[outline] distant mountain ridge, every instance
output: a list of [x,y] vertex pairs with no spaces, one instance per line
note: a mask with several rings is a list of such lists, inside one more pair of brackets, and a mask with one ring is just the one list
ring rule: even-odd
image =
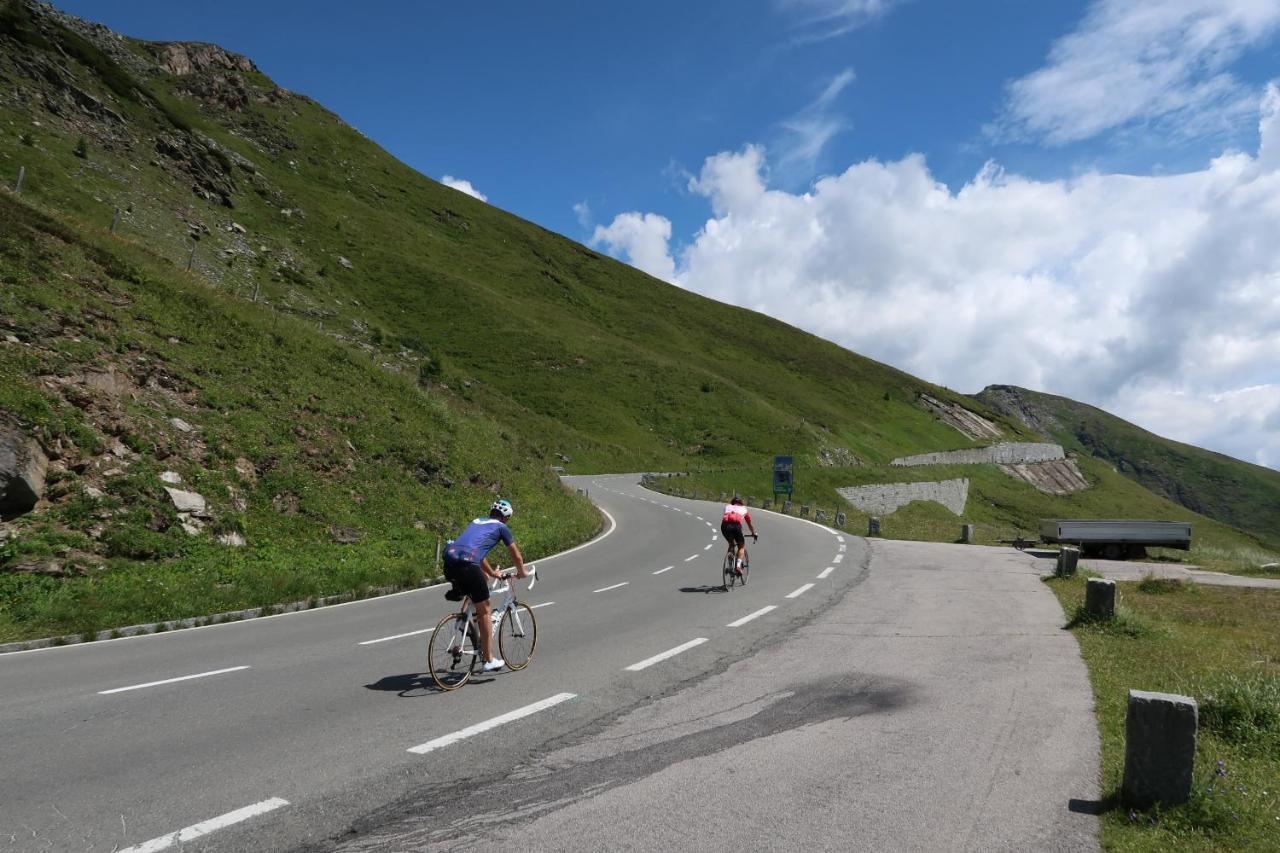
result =
[[1228,456],[1161,437],[1095,407],[1069,399],[1009,385],[991,385],[974,396],[980,403],[1018,420],[1034,431],[1052,438],[1070,450],[1104,460],[1122,474],[1155,493],[1196,512],[1250,532],[1271,543],[1280,544],[1280,471],[1238,460]]

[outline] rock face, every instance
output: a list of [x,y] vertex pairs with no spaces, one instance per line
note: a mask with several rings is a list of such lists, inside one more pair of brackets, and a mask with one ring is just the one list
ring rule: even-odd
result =
[[241,55],[235,54],[215,45],[202,43],[175,42],[164,44],[160,49],[159,63],[164,70],[176,76],[185,76],[209,70],[233,70],[251,72],[258,70],[252,61]]
[[927,394],[920,394],[920,403],[946,423],[971,438],[977,440],[999,438],[1002,434],[1001,430],[992,422],[961,406],[939,400]]
[[967,502],[969,479],[963,478],[952,480],[931,482],[893,483],[841,488],[837,490],[839,494],[860,510],[869,514],[890,514],[901,507],[918,500],[933,501],[941,504],[957,515],[961,515]]
[[0,423],[0,518],[7,518],[31,511],[44,492],[48,460],[38,443],[16,428]]
[[1066,495],[1088,488],[1089,483],[1077,466],[1074,459],[1063,459],[1045,462],[1005,464],[999,466],[1001,470],[1010,475],[1026,481],[1042,492],[1055,495]]
[[169,487],[164,488],[169,495],[178,513],[190,513],[196,515],[203,515],[206,511],[206,501],[200,494]]

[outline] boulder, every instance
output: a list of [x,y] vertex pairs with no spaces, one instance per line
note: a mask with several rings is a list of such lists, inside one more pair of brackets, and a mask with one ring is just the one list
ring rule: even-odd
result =
[[243,547],[247,544],[245,538],[239,533],[234,531],[221,534],[215,538],[219,543],[229,547]]
[[179,473],[171,471],[164,471],[159,476],[160,480],[171,485],[176,485],[181,484],[182,480],[181,476]]
[[48,460],[38,443],[19,429],[5,425],[0,421],[0,518],[16,516],[31,511],[44,492]]
[[174,417],[170,418],[170,422],[173,427],[181,432],[186,433],[192,432],[194,428],[191,425],[181,418]]
[[353,264],[350,260],[343,256],[339,256],[337,260],[338,264],[344,268],[349,270],[353,268]]
[[203,515],[206,511],[206,500],[199,494],[169,487],[164,488],[169,495],[175,507],[179,513],[190,513],[196,515]]

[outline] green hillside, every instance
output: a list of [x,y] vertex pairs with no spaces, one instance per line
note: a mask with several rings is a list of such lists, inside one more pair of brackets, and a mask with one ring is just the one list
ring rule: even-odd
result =
[[[213,46],[133,41],[26,0],[0,0],[0,184],[10,188],[23,175],[21,194],[0,191],[0,424],[35,437],[51,461],[47,491],[33,512],[0,522],[0,640],[95,629],[416,581],[430,572],[436,541],[501,493],[521,507],[516,531],[535,556],[591,535],[599,519],[588,503],[563,492],[550,468],[589,471],[702,468],[763,471],[772,453],[792,452],[825,491],[903,470],[884,467],[894,456],[980,445],[933,414],[921,395],[977,412],[1013,441],[1035,438],[1021,421],[766,317],[687,293],[414,172],[313,101],[277,87],[248,61]],[[1022,522],[1037,514],[1068,514],[1069,499],[1050,499],[990,468],[974,512]],[[1122,508],[1157,499],[1099,466],[1088,469],[1090,506]],[[200,493],[209,506],[199,515],[178,513],[166,486]],[[1257,544],[1223,526],[1228,545]],[[901,518],[934,510],[912,505]]]
[[1101,460],[1150,491],[1195,512],[1256,535],[1273,546],[1280,547],[1280,472],[1158,436],[1095,407],[1064,398],[1011,386],[990,386],[975,396],[980,402],[1021,421],[1030,429],[1053,438],[1064,447]]

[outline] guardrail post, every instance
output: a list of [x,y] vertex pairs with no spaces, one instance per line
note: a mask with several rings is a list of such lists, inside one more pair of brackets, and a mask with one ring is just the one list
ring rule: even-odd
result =
[[783,502],[782,507],[782,514],[790,514],[792,507],[792,502],[789,500]]
[[1198,718],[1198,706],[1195,699],[1182,695],[1130,690],[1128,696],[1124,773],[1122,787],[1122,796],[1126,803],[1142,809],[1155,804],[1174,805],[1188,801],[1191,792]]
[[722,491],[719,496],[720,502],[725,502],[728,500],[726,492]]
[[1060,550],[1056,566],[1056,574],[1060,577],[1066,577],[1074,575],[1076,571],[1079,557],[1079,550],[1073,547],[1065,546]]
[[1087,613],[1100,617],[1109,618],[1115,615],[1116,585],[1114,580],[1089,577],[1086,588],[1085,609]]
[[800,518],[807,518],[811,508],[807,505],[802,505],[800,509]]
[[835,523],[837,527],[844,528],[846,523],[846,514],[842,511],[837,511],[835,515]]
[[870,517],[868,523],[868,536],[873,536],[877,537],[881,535],[881,520],[877,517]]
[[755,496],[748,496],[747,501],[747,506],[756,506],[756,500]]
[[973,524],[963,524],[961,532],[961,542],[965,544],[972,544],[974,539],[975,525]]
[[771,508],[772,504],[772,500],[768,498],[763,498],[761,504],[761,508],[767,510]]

